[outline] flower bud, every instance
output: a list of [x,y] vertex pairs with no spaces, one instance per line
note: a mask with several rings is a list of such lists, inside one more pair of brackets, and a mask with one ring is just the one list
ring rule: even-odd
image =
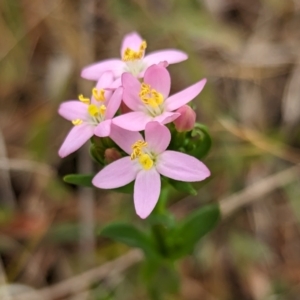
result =
[[120,152],[117,149],[113,148],[108,148],[107,150],[106,148],[104,155],[106,163],[108,163],[108,164],[121,158],[122,157]]
[[180,132],[189,131],[193,129],[196,121],[196,114],[194,110],[189,106],[187,105],[185,105],[181,107],[175,112],[177,112],[181,114],[178,118],[174,120],[175,127],[179,133]]

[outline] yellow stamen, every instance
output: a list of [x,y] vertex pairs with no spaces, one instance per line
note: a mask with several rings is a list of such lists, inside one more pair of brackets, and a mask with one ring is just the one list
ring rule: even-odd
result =
[[90,103],[90,99],[85,97],[81,94],[78,96],[78,99],[82,102],[86,104],[89,104]]
[[141,45],[140,46],[138,51],[135,51],[130,48],[126,48],[123,55],[123,61],[132,61],[141,59],[143,57],[145,49],[147,48],[147,44],[146,41],[142,41]]
[[105,105],[101,105],[99,108],[99,113],[102,115],[104,115],[106,111],[106,106]]
[[92,93],[94,97],[97,101],[105,101],[105,97],[104,93],[105,93],[104,89],[100,89],[98,90],[97,88],[93,88]]
[[153,165],[153,161],[148,154],[142,154],[139,158],[139,163],[142,165],[143,169],[147,170],[151,169]]
[[141,89],[139,95],[143,103],[152,107],[156,107],[162,104],[164,100],[163,95],[155,90],[156,89],[151,89],[150,85],[143,83],[142,82]]
[[88,113],[93,117],[97,117],[99,115],[99,111],[98,107],[94,104],[90,104],[88,107]]
[[76,120],[72,120],[72,124],[76,126],[77,125],[79,125],[83,123],[84,122],[80,119],[74,119]]
[[132,152],[131,156],[131,160],[137,159],[136,158],[141,156],[143,154],[142,149],[142,148],[147,146],[147,142],[140,140],[137,141],[137,142],[132,145],[133,152]]

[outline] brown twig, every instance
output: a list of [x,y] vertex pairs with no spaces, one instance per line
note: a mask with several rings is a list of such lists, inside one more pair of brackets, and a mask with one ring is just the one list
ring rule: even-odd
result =
[[10,175],[8,167],[9,161],[7,157],[7,153],[6,148],[4,137],[1,130],[0,131],[0,156],[2,163],[4,166],[4,168],[0,168],[1,190],[3,191],[0,193],[1,197],[5,202],[2,204],[4,205],[11,208],[15,208],[16,204],[16,202],[13,191],[11,183]]

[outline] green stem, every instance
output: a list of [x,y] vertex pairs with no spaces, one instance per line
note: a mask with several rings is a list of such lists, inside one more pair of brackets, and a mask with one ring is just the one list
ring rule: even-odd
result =
[[165,243],[165,230],[164,226],[160,224],[157,224],[152,226],[151,230],[155,238],[156,243],[158,247],[160,253],[165,257],[167,257],[168,251],[167,247]]
[[[166,233],[166,229],[164,225],[162,224],[153,224],[151,228],[152,233],[154,237],[159,250],[161,254],[165,257],[166,257],[168,253],[168,249],[165,241]],[[162,188],[158,203],[157,204],[155,208],[153,213],[157,215],[166,215],[166,206],[169,196],[170,189],[165,184],[163,180]]]

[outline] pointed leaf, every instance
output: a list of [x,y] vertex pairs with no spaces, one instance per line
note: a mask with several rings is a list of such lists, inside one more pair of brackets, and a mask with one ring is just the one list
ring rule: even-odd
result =
[[183,192],[192,195],[197,195],[197,191],[190,182],[186,182],[178,181],[172,179],[168,179],[168,182],[177,190],[181,192]]
[[173,253],[174,257],[178,258],[184,256],[193,250],[196,244],[200,239],[214,228],[218,221],[220,217],[220,211],[218,205],[212,204],[213,205],[208,205],[197,210],[191,214],[185,219],[180,223],[176,230],[172,232],[171,237],[173,244]]
[[111,223],[103,228],[99,235],[107,237],[111,239],[125,244],[131,247],[134,247],[142,249],[146,255],[152,256],[156,256],[154,245],[151,239],[146,234],[135,227],[129,224],[123,223]]
[[92,180],[94,176],[93,174],[69,174],[65,176],[64,176],[63,180],[68,183],[75,185],[83,186],[88,187],[94,187],[92,183]]

